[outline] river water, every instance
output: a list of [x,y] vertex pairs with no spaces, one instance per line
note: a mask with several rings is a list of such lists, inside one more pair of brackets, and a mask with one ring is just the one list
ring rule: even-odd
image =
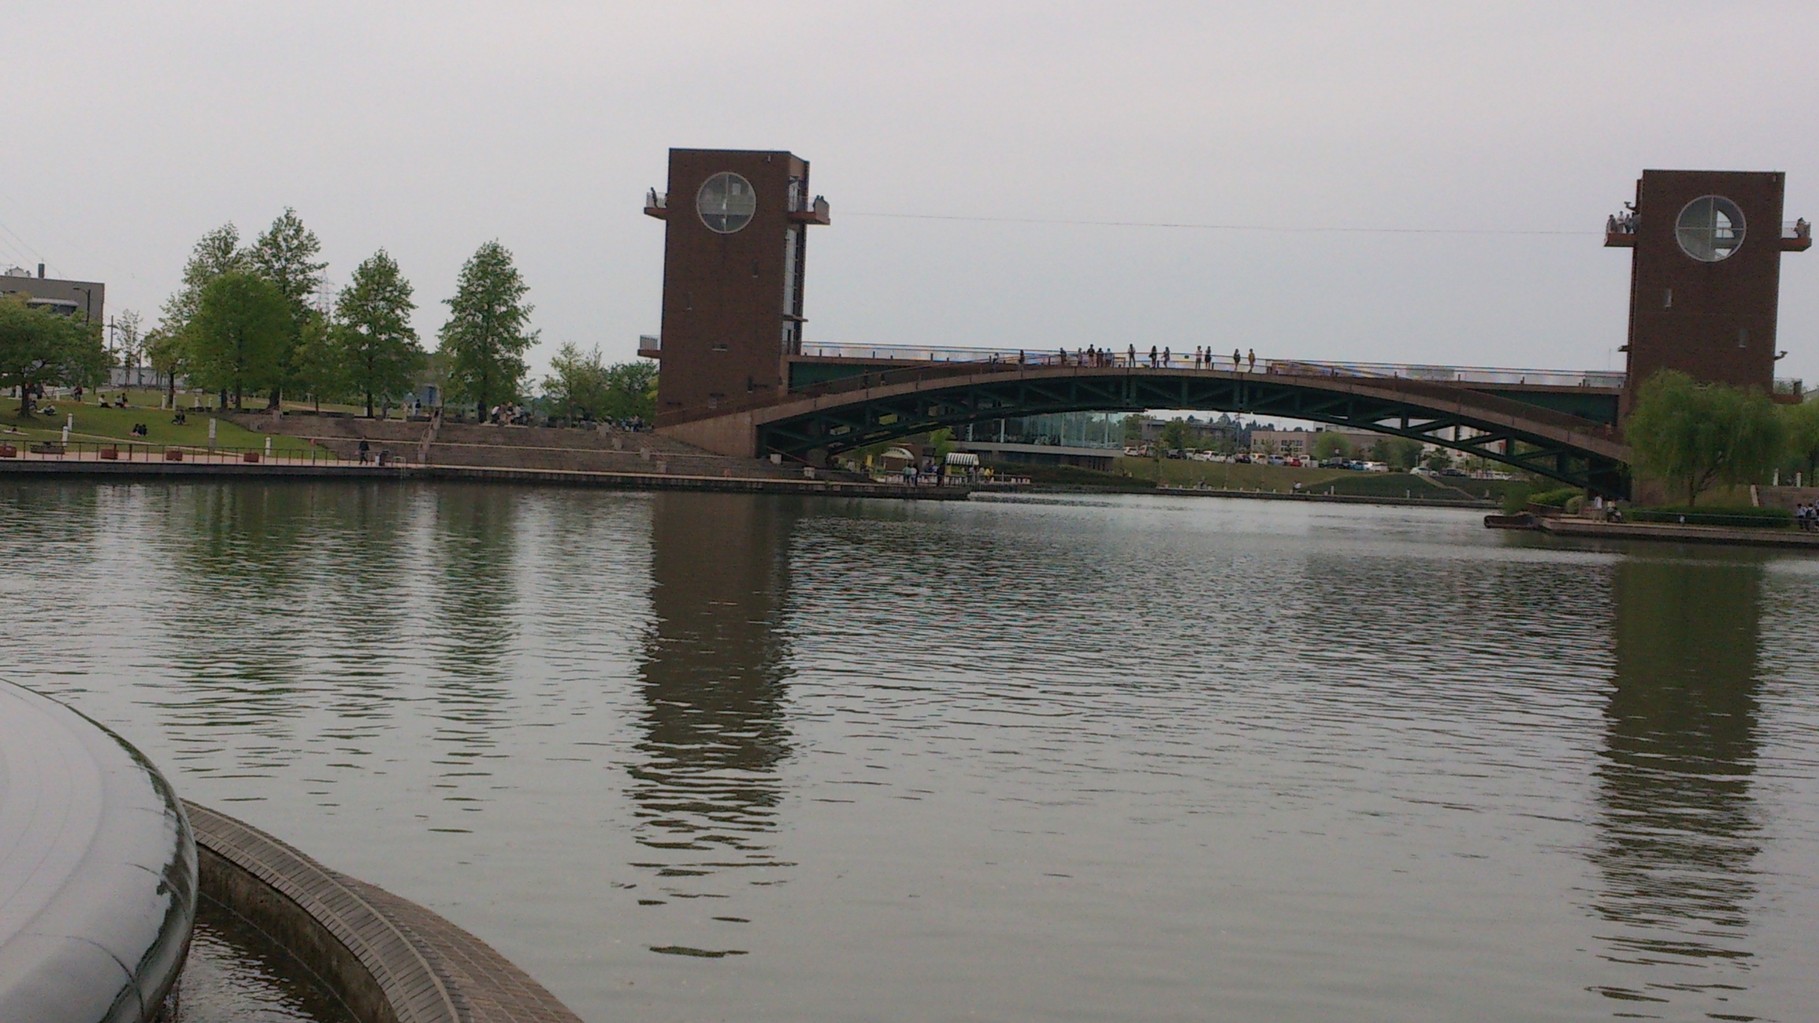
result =
[[488,940],[590,1020],[1367,1020],[1808,1019],[1819,996],[1810,943],[1819,930],[1819,559],[1797,554],[1564,541],[1484,530],[1471,512],[1156,497],[918,503],[389,484],[116,484],[0,482],[0,674],[71,703],[137,742],[189,797],[246,819],[345,871],[428,905]]

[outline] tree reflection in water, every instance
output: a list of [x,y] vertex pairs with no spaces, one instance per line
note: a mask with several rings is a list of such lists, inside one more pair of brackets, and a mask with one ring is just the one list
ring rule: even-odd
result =
[[[1607,742],[1597,769],[1600,836],[1591,856],[1601,876],[1591,909],[1612,927],[1601,934],[1603,958],[1634,968],[1637,984],[1601,988],[1607,997],[1633,1003],[1680,1002],[1691,996],[1704,998],[1704,1010],[1735,1019],[1749,963],[1749,905],[1756,895],[1752,862],[1759,849],[1757,809],[1750,790],[1757,759],[1759,613],[1763,571],[1759,565],[1724,561],[1659,561],[1627,558],[1614,569],[1616,681],[1606,712]],[[1632,1004],[1624,1012],[1649,1013],[1643,1004]]]
[[[735,868],[761,868],[741,878],[756,885],[778,882],[771,843],[780,796],[777,767],[791,750],[783,715],[786,646],[778,625],[788,588],[786,556],[794,505],[776,500],[754,501],[742,495],[668,494],[658,496],[652,516],[652,631],[645,637],[639,669],[644,707],[638,762],[630,768],[632,797],[638,805],[635,840],[653,855],[639,866],[653,871],[661,881],[644,905],[674,905],[676,901],[720,897]],[[714,935],[725,932],[710,925],[744,922],[712,915],[675,922],[685,936],[654,951],[688,955],[739,954]]]

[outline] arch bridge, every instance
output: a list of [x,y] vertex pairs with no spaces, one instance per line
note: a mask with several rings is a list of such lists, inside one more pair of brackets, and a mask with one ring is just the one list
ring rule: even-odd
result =
[[1628,496],[1630,454],[1615,426],[1622,373],[1571,374],[1513,370],[1471,370],[1442,367],[1377,367],[1305,362],[1266,362],[1232,369],[1155,367],[1140,360],[1071,359],[1050,353],[1042,363],[1020,356],[874,367],[775,396],[717,408],[680,411],[658,418],[661,431],[714,450],[786,457],[822,465],[832,455],[894,438],[990,420],[1074,411],[1137,412],[1153,409],[1209,411],[1313,421],[1435,444],[1612,497]]

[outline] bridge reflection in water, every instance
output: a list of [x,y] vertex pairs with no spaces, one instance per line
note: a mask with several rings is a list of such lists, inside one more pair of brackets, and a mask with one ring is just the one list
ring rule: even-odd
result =
[[[1760,848],[1760,822],[1751,784],[1758,757],[1758,644],[1763,567],[1731,558],[1698,561],[1628,559],[1614,566],[1616,675],[1606,714],[1606,744],[1597,768],[1600,839],[1590,854],[1601,880],[1588,908],[1606,923],[1599,955],[1645,977],[1642,985],[1599,989],[1610,999],[1639,1003],[1679,1003],[1703,995],[1710,1018],[1742,1018],[1728,1002],[1741,998],[1750,963],[1750,908],[1757,896],[1752,864]],[[1687,984],[1688,966],[1702,967],[1708,983]]]
[[644,708],[629,796],[638,804],[635,839],[649,857],[636,865],[653,873],[655,889],[638,900],[645,907],[669,907],[671,943],[654,945],[653,951],[698,957],[743,954],[734,930],[748,921],[715,909],[731,885],[781,883],[773,847],[781,794],[778,765],[792,750],[783,715],[788,647],[781,619],[789,588],[787,554],[791,525],[799,511],[790,501],[757,501],[735,494],[657,494],[651,516],[651,605],[655,617],[638,665]]

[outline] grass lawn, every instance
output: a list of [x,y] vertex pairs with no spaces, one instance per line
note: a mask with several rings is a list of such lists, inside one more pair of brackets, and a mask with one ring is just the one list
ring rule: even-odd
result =
[[1120,457],[1112,474],[1073,469],[1068,479],[1052,479],[1053,473],[1021,468],[1039,481],[1125,489],[1155,485],[1291,493],[1299,482],[1302,492],[1313,494],[1329,493],[1366,497],[1497,500],[1515,481],[1478,480],[1459,477],[1425,478],[1406,473],[1371,473],[1340,469],[1300,468],[1253,463],[1202,462],[1186,459],[1161,459]]
[[[70,441],[94,442],[115,441],[122,443],[207,447],[209,415],[202,413],[188,413],[186,424],[172,424],[172,412],[157,408],[157,392],[128,392],[128,402],[137,402],[150,395],[150,405],[129,404],[128,408],[99,407],[91,401],[80,404],[64,399],[51,399],[45,403],[57,408],[54,417],[35,413],[27,419],[19,417],[14,399],[2,399],[4,411],[0,411],[0,440],[15,439],[25,441],[58,440],[69,415],[75,415]],[[274,452],[308,452],[313,446],[300,438],[277,434],[268,435],[250,431],[225,420],[217,421],[217,447],[263,450],[266,437],[270,435]],[[147,436],[133,437],[131,427],[138,422],[147,425]],[[111,399],[120,393],[111,389],[106,392]]]
[[1278,467],[1254,463],[1250,464],[1203,462],[1186,459],[1160,459],[1121,457],[1116,462],[1117,470],[1138,478],[1168,486],[1194,487],[1203,484],[1209,488],[1292,492],[1296,483],[1301,483],[1304,490],[1314,490],[1339,477],[1357,475],[1346,470],[1330,469]]

